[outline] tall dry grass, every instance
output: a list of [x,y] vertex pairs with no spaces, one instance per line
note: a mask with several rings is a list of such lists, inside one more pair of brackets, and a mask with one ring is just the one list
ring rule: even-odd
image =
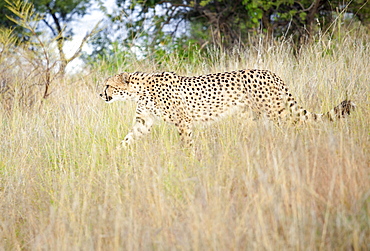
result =
[[96,85],[109,74],[104,71],[92,71],[87,75],[62,80],[54,85],[52,95],[37,109],[14,108],[11,113],[0,111],[0,250],[270,250],[368,250],[370,231],[370,116],[369,112],[370,70],[370,37],[347,34],[338,41],[323,39],[301,50],[300,55],[294,55],[288,43],[260,44],[245,50],[236,50],[232,53],[212,52],[210,58],[199,58],[195,63],[174,56],[157,68],[155,62],[128,61],[121,70],[144,71],[168,70],[190,75],[246,68],[270,69],[282,77],[303,106],[312,111],[320,112],[328,110],[347,97],[357,103],[357,110],[348,119],[338,122],[301,125],[297,126],[285,125],[278,126],[264,119],[256,120],[234,116],[205,127],[199,124],[195,129],[196,156],[182,151],[176,129],[172,126],[159,121],[152,133],[135,144],[130,150],[113,151],[131,126],[135,105],[128,102],[106,104],[97,97]]

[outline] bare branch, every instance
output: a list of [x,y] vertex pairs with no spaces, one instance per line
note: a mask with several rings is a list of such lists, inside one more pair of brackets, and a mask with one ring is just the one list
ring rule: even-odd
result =
[[100,31],[99,26],[102,21],[101,19],[94,27],[91,31],[86,34],[80,44],[79,47],[72,56],[68,59],[66,59],[66,64],[70,63],[72,61],[78,57],[81,53],[83,47],[89,39],[90,38],[92,37]]

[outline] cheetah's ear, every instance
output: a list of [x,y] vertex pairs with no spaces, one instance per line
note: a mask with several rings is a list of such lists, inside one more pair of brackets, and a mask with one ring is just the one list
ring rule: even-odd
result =
[[117,84],[120,85],[122,85],[127,86],[129,83],[130,78],[130,74],[126,72],[125,72],[115,75],[115,79]]

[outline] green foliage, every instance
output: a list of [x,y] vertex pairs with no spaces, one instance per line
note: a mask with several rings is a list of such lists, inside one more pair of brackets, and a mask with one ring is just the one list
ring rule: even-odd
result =
[[90,55],[85,52],[82,57],[87,64],[91,65],[93,69],[97,69],[100,71],[105,72],[110,75],[113,75],[120,71],[128,66],[131,61],[136,60],[136,55],[126,50],[122,49],[121,45],[117,42],[115,42],[110,45],[110,48],[102,48],[101,52]]
[[[343,13],[349,13],[346,17],[353,21],[357,19],[364,24],[369,20],[370,6],[364,0],[344,1],[317,1],[305,0],[301,1],[285,0],[270,1],[264,0],[207,0],[197,1],[189,0],[161,1],[157,0],[143,1],[117,0],[117,11],[110,13],[106,13],[110,20],[107,30],[95,46],[99,48],[108,45],[114,41],[121,41],[123,50],[129,50],[140,47],[140,55],[144,56],[155,53],[162,53],[162,43],[166,44],[166,52],[171,51],[181,43],[186,47],[189,41],[198,44],[198,49],[212,44],[220,47],[231,48],[236,44],[247,45],[248,39],[251,35],[262,34],[270,38],[283,36],[292,37],[298,47],[307,42],[311,41],[316,34],[326,32],[333,28],[332,24],[336,17],[336,11]],[[172,37],[170,46],[167,36]]]
[[[98,30],[97,25],[85,38],[72,57],[67,58],[63,51],[65,41],[72,38],[74,31],[70,24],[74,19],[86,15],[95,1],[99,4],[100,10],[104,12],[108,19],[105,24],[105,28],[89,44],[95,49],[89,55],[85,53],[84,58],[87,63],[108,58],[120,51],[129,55],[135,54],[140,58],[163,58],[169,53],[177,53],[186,57],[190,54],[182,52],[190,49],[201,50],[210,46],[215,46],[230,49],[236,45],[249,46],[248,42],[250,37],[258,34],[268,38],[285,37],[291,37],[298,49],[304,43],[312,41],[315,35],[330,32],[338,28],[333,25],[341,14],[343,22],[350,23],[358,21],[366,25],[370,19],[370,6],[365,0],[341,1],[337,0],[333,1],[304,0],[300,1],[288,0],[269,1],[265,0],[203,0],[199,1],[189,0],[116,0],[116,6],[112,13],[108,13],[103,0],[33,0],[33,9],[34,15],[38,15],[39,20],[32,25],[39,24],[32,30],[46,34],[45,27],[49,29],[51,38],[56,40],[61,69],[63,72],[66,65],[80,55],[82,47]],[[9,19],[0,16],[0,23],[10,28],[13,26],[9,24],[10,19],[15,23],[14,35],[22,27],[22,36],[26,41],[36,34],[26,27],[19,25],[20,19],[15,13],[4,7],[2,11]],[[6,6],[1,2],[0,7]]]
[[18,39],[17,38],[14,34],[14,28],[12,29],[1,27],[0,28],[0,65],[10,54],[14,47],[17,43]]
[[[42,17],[43,21],[47,26],[53,36],[55,36],[63,30],[66,38],[73,36],[73,30],[67,25],[77,17],[81,17],[85,15],[88,11],[91,6],[92,2],[91,0],[33,0],[31,1],[24,1],[27,3],[31,3],[33,6],[33,11]],[[23,40],[28,40],[30,35],[27,29],[14,23],[11,19],[18,19],[18,16],[8,9],[7,6],[8,5],[6,1],[0,1],[0,26],[10,28],[15,28],[14,33]]]
[[82,17],[87,14],[89,9],[91,6],[91,0],[35,0],[37,1],[32,1],[34,5],[36,11],[44,17],[44,21],[54,36],[59,33],[63,33],[63,39],[73,36],[73,28],[68,25],[71,21],[74,21],[77,17]]
[[63,21],[68,22],[73,21],[74,17],[77,16],[83,17],[87,13],[89,8],[91,7],[92,1],[88,0],[62,0],[64,1],[56,0],[39,0],[35,1],[32,1],[38,11],[42,13],[48,13],[53,14],[58,13]]
[[250,18],[250,22],[249,26],[252,28],[253,27],[258,27],[259,23],[259,20],[262,19],[263,11],[263,6],[259,6],[259,4],[255,1],[244,0],[243,3],[248,14]]
[[18,25],[8,18],[10,17],[15,19],[18,17],[8,9],[6,1],[0,1],[0,27],[4,28],[11,29],[13,30],[13,34],[22,40],[27,40],[29,36],[29,31]]
[[11,16],[7,16],[9,20],[13,21],[17,25],[25,28],[28,29],[36,34],[36,30],[39,23],[42,19],[43,19],[41,15],[35,11],[34,6],[33,4],[26,3],[20,0],[16,1],[13,1],[5,0],[8,5],[6,6],[17,18]]

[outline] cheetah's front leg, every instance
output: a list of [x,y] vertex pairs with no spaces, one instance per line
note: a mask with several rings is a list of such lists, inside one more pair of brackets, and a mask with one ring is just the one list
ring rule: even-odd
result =
[[140,137],[145,134],[149,133],[154,121],[153,115],[150,112],[137,110],[136,113],[135,121],[133,126],[129,133],[127,134],[121,144],[122,147],[127,148],[132,142]]
[[189,148],[192,147],[193,143],[191,123],[183,121],[182,121],[177,124],[176,124],[178,131],[180,135],[181,140],[185,147]]

